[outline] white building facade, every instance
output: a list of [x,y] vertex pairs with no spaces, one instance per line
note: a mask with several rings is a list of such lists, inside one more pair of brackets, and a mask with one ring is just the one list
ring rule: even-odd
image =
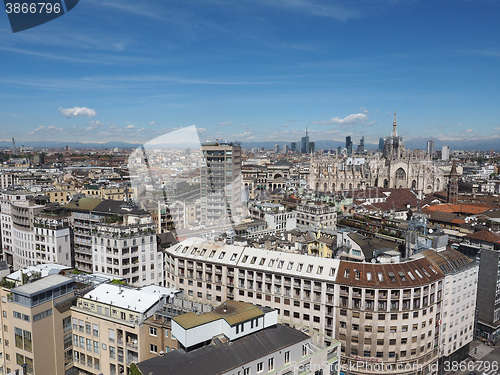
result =
[[114,276],[119,279],[125,278],[128,283],[139,287],[153,284],[163,286],[163,253],[157,250],[156,228],[155,223],[150,223],[126,225],[128,224],[97,224],[92,236],[92,259],[94,272],[99,272]]

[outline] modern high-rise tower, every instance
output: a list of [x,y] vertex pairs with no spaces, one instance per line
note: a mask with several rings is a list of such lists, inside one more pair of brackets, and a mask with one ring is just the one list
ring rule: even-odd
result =
[[449,160],[450,156],[450,146],[448,145],[444,145],[446,146],[442,146],[441,160]]
[[428,140],[427,143],[427,153],[431,159],[433,158],[435,151],[435,142],[432,140]]
[[346,145],[347,153],[349,156],[352,155],[352,151],[353,145],[351,136],[347,136],[346,139]]
[[301,140],[301,153],[309,153],[310,151],[310,143],[308,134],[308,130],[306,127],[306,133],[305,137],[302,137]]

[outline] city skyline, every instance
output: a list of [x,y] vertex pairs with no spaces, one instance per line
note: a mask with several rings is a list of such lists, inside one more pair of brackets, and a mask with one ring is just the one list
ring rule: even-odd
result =
[[66,16],[36,28],[12,35],[5,15],[0,24],[0,51],[4,73],[0,80],[0,140],[9,142],[14,136],[20,145],[28,141],[90,142],[97,143],[113,141],[141,143],[178,128],[197,125],[201,140],[219,138],[244,142],[269,141],[277,143],[299,141],[307,129],[311,140],[344,141],[349,134],[356,145],[363,135],[367,145],[377,144],[379,137],[389,136],[394,110],[398,110],[398,131],[408,143],[419,141],[424,149],[427,139],[436,139],[436,146],[448,142],[493,142],[500,137],[500,123],[495,105],[499,77],[497,73],[500,54],[495,36],[498,4],[488,1],[442,1],[437,5],[428,1],[381,1],[329,2],[281,1],[270,4],[257,0],[239,4],[223,1],[156,4],[154,9],[143,3],[110,0],[105,2],[87,0]]

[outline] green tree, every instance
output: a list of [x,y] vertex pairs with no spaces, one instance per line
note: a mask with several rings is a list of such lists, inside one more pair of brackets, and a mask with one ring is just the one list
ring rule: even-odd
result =
[[135,363],[132,363],[130,366],[130,370],[129,375],[143,375],[141,371],[139,369]]

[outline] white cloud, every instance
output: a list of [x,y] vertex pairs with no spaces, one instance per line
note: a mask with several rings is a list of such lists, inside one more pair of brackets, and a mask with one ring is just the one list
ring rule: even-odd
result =
[[500,131],[500,127],[495,127],[494,130],[499,131]]
[[33,135],[42,134],[55,133],[62,132],[63,130],[63,128],[59,128],[55,126],[51,125],[52,126],[45,126],[43,125],[29,132],[28,133],[28,134]]
[[68,118],[75,117],[95,117],[97,113],[96,110],[90,108],[84,107],[79,107],[67,108],[59,107],[59,111],[65,116]]
[[232,122],[230,121],[226,121],[224,122],[220,122],[219,125],[222,126],[228,126],[232,125]]
[[468,133],[472,133],[473,131],[473,129],[466,129],[465,132]]
[[356,114],[351,114],[343,118],[335,117],[327,121],[314,121],[313,124],[330,125],[336,125],[345,126],[354,125],[366,122],[368,118],[367,114],[365,113],[354,113]]
[[134,126],[134,125],[130,124],[128,125],[123,129],[130,130],[137,128]]
[[156,123],[155,121],[151,121],[150,120],[149,125],[153,126],[157,124]]
[[103,123],[97,120],[94,120],[89,122],[87,127],[86,130],[87,131],[95,130],[99,128],[101,128],[105,125]]

